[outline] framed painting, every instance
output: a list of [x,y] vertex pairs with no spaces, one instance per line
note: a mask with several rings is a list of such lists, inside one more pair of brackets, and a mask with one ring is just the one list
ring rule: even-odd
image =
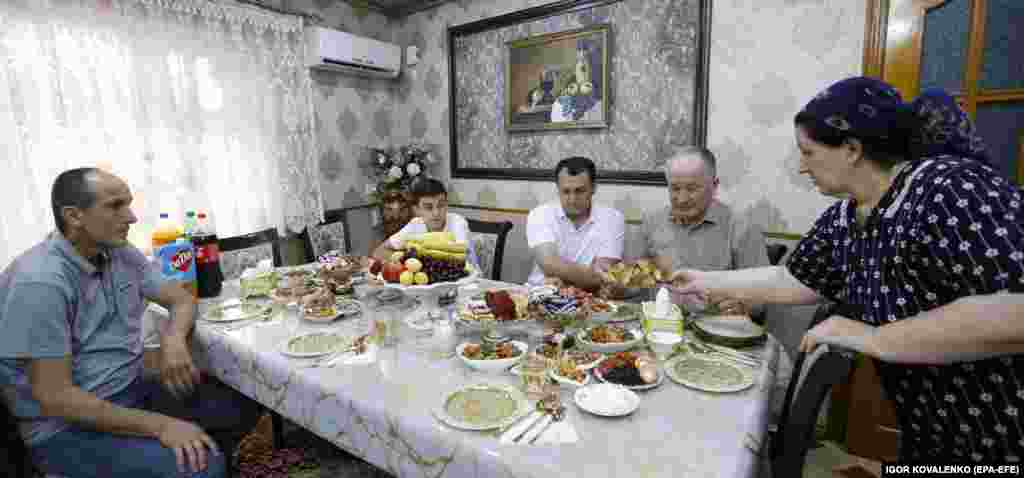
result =
[[448,28],[448,130],[451,177],[458,179],[521,180],[551,181],[556,162],[570,156],[585,156],[596,162],[598,182],[665,185],[664,164],[671,151],[681,146],[705,146],[707,133],[708,70],[712,0],[562,0]]
[[507,131],[520,131],[607,127],[609,79],[608,70],[609,40],[610,24],[536,36],[507,42],[505,104],[505,127]]

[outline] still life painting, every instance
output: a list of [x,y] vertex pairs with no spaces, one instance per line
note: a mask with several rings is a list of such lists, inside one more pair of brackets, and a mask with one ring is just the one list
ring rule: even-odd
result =
[[507,131],[518,131],[607,127],[608,113],[608,82],[609,24],[603,24],[585,28],[543,35],[507,42],[505,124]]

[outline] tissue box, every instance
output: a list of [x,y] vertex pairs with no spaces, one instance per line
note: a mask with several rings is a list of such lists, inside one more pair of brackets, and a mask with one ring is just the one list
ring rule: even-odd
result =
[[671,318],[658,318],[655,316],[656,306],[655,302],[643,302],[643,319],[642,319],[645,335],[653,331],[664,331],[676,333],[683,335],[685,326],[684,314],[677,304],[672,304]]

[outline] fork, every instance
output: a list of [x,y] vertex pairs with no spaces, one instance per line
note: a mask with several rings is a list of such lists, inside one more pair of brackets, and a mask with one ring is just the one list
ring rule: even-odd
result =
[[554,424],[563,420],[566,409],[565,405],[559,404],[559,406],[551,412],[551,420],[542,428],[540,432],[535,435],[530,441],[530,444],[534,444],[543,434],[547,432],[550,427]]
[[761,366],[760,360],[758,360],[743,358],[727,354],[713,349],[704,344],[701,344],[695,341],[691,341],[687,343],[695,353],[720,358],[743,365],[756,368]]

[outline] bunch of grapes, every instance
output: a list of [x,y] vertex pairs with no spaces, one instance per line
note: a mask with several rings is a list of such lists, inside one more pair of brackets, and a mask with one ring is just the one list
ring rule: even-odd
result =
[[417,255],[416,250],[410,250],[406,252],[403,261],[410,258],[415,258],[419,259],[423,266],[423,270],[430,279],[430,283],[447,282],[454,282],[468,275],[465,270],[465,261],[451,261],[423,255]]

